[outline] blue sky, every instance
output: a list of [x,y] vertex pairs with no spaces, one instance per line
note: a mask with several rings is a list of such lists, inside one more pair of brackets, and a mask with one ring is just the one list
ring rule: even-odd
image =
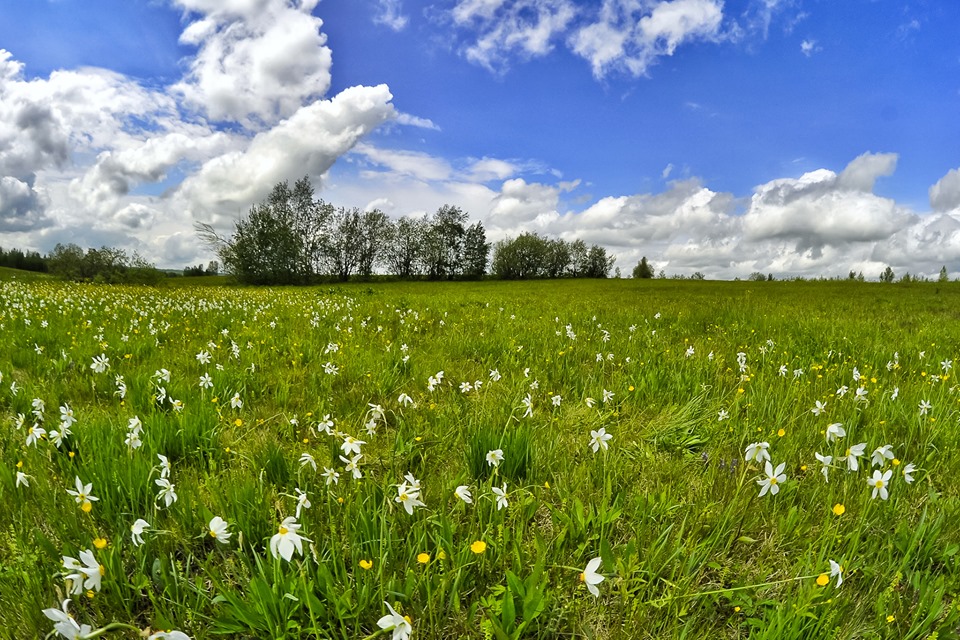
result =
[[840,275],[853,268],[873,277],[889,263],[895,270],[934,275],[943,264],[960,276],[960,42],[960,2],[873,0],[450,0],[434,2],[403,0],[0,0],[0,245],[48,250],[58,242],[120,246],[171,268],[210,259],[191,231],[196,219],[227,229],[279,180],[310,175],[320,197],[342,206],[379,207],[393,217],[423,215],[446,203],[461,205],[495,240],[529,231],[604,244],[627,273],[642,254],[664,271],[729,278],[757,271],[789,275]]

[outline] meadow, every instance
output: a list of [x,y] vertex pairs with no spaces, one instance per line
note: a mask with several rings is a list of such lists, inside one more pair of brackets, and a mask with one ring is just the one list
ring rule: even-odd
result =
[[591,281],[355,284],[332,287],[260,289],[222,286],[149,288],[68,284],[42,279],[0,281],[0,638],[393,638],[960,638],[960,415],[960,284],[946,283]]

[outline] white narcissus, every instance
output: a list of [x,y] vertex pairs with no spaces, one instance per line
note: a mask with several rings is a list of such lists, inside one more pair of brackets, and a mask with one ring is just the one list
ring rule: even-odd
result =
[[596,585],[603,581],[605,577],[597,572],[601,564],[601,557],[596,557],[588,562],[585,569],[580,575],[580,579],[586,586],[589,592],[596,597],[599,597],[599,590]]
[[270,545],[271,552],[274,557],[283,557],[286,561],[290,561],[295,550],[303,556],[302,541],[312,542],[311,540],[304,538],[297,533],[301,526],[296,522],[296,518],[291,516],[284,519],[280,525],[277,533],[271,538]]
[[760,497],[765,496],[768,492],[772,495],[776,495],[780,489],[780,484],[786,480],[786,476],[783,472],[785,467],[785,463],[781,463],[774,469],[770,461],[765,462],[765,477],[757,480],[757,484],[761,486]]
[[208,534],[222,544],[228,544],[229,538],[233,535],[228,530],[229,524],[220,517],[215,515],[208,524]]
[[389,603],[384,602],[390,613],[379,619],[377,624],[381,629],[386,630],[393,629],[391,640],[407,640],[410,636],[412,632],[412,626],[409,620],[405,617],[397,613]]

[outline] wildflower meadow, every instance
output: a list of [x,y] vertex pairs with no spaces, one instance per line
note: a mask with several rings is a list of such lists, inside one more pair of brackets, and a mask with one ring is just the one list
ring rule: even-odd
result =
[[69,284],[42,279],[0,281],[0,638],[522,638],[959,638],[960,626],[960,288],[951,283],[596,281],[353,284],[330,288],[136,287]]

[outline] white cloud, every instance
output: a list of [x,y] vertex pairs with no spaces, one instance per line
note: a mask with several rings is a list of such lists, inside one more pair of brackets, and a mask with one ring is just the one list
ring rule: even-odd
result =
[[[311,15],[316,0],[172,0],[185,14],[181,43],[197,46],[196,55],[184,59],[185,76],[167,86],[147,87],[122,74],[99,68],[56,70],[47,77],[24,78],[24,65],[0,49],[0,231],[19,246],[46,251],[56,242],[75,242],[92,246],[109,245],[137,251],[164,266],[204,258],[207,251],[191,238],[194,218],[217,222],[223,229],[269,191],[276,182],[308,175],[317,183],[338,158],[386,120],[396,119],[407,125],[436,129],[432,121],[412,116],[397,117],[388,87],[352,87],[324,101],[330,80],[330,56],[319,20]],[[208,118],[239,123],[220,132]]]
[[[424,153],[404,150],[394,150],[381,148],[365,143],[356,146],[355,153],[374,165],[378,166],[395,175],[409,176],[419,180],[428,181],[438,181],[447,179],[453,171],[447,162]],[[369,175],[378,175],[378,171]]]
[[396,118],[396,123],[402,125],[410,126],[437,131],[441,130],[439,126],[435,124],[432,120],[415,116],[400,112]]
[[391,94],[385,84],[374,87],[354,87],[346,89],[330,100],[317,101],[303,107],[271,129],[257,134],[243,150],[229,152],[206,161],[196,173],[186,178],[178,190],[177,197],[184,201],[187,210],[197,216],[213,214],[232,216],[245,211],[250,205],[264,197],[277,182],[304,175],[319,176],[325,173],[338,158],[350,150],[373,129],[395,116]]
[[232,0],[228,2],[216,2],[212,0],[173,0],[192,17],[200,16],[192,21],[180,36],[181,43],[199,47],[185,78],[173,86],[174,91],[182,95],[185,104],[201,111],[215,121],[234,121],[252,129],[262,128],[294,114],[304,102],[323,96],[330,87],[331,51],[326,45],[326,36],[319,31],[323,21],[311,14],[316,0],[303,0],[291,3],[286,0]]
[[933,210],[938,212],[960,209],[960,168],[949,171],[933,185],[929,188],[929,194],[930,204]]
[[511,235],[515,236],[524,231],[544,231],[560,217],[557,211],[559,200],[559,192],[557,188],[537,183],[528,183],[521,178],[504,181],[499,194],[493,201],[491,210],[485,221],[487,226],[495,236]]
[[519,55],[524,58],[543,56],[552,50],[554,39],[565,31],[576,15],[576,8],[571,0],[459,0],[451,12],[452,19],[457,27],[468,28],[476,33],[476,41],[464,48],[464,54],[467,59],[494,72],[503,71],[508,66],[510,55]]
[[867,152],[859,156],[849,163],[838,178],[837,186],[841,188],[868,193],[873,191],[875,182],[878,178],[892,175],[896,168],[898,155],[894,153],[873,153]]
[[863,154],[851,162],[840,175],[825,169],[809,172],[796,179],[789,178],[774,180],[756,188],[748,210],[743,217],[744,236],[748,241],[776,239],[795,241],[798,254],[809,250],[816,254],[826,245],[842,246],[848,243],[858,243],[882,240],[915,221],[915,215],[887,198],[883,198],[872,193],[874,180],[879,176],[891,174],[896,163],[896,154]]
[[408,25],[408,18],[402,12],[402,7],[401,0],[378,0],[377,8],[378,10],[374,18],[374,23],[385,26],[394,31],[400,32]]
[[664,0],[651,4],[634,2],[630,0],[604,0],[599,19],[595,22],[579,29],[570,39],[573,51],[588,61],[596,77],[601,78],[614,69],[623,69],[635,76],[643,75],[659,57],[672,55],[680,44],[695,40],[718,41],[721,37],[721,26],[723,18],[723,3],[719,0]]
[[803,40],[801,43],[801,51],[806,57],[810,57],[817,52],[822,51],[822,47],[818,45],[816,40],[810,39],[808,40]]
[[485,182],[493,180],[503,180],[513,175],[518,171],[518,167],[514,163],[495,158],[484,157],[478,160],[474,161],[468,170],[468,180],[480,182]]
[[583,205],[565,195],[580,181],[536,182],[525,177],[524,162],[509,162],[517,171],[493,190],[471,179],[471,166],[485,161],[452,162],[452,166],[466,166],[437,180],[423,180],[400,170],[357,179],[340,176],[331,181],[331,198],[357,207],[370,202],[371,192],[390,202],[393,216],[421,215],[435,211],[442,203],[460,204],[473,220],[482,221],[491,242],[529,232],[599,244],[617,257],[617,265],[627,274],[643,255],[659,270],[687,275],[699,271],[712,278],[744,277],[756,271],[782,277],[846,276],[848,270],[863,271],[867,278],[876,278],[889,263],[899,275],[908,271],[935,277],[941,266],[960,264],[960,210],[945,214],[923,215],[873,192],[876,179],[894,173],[897,154],[865,153],[850,161],[840,172],[822,168],[796,177],[779,178],[757,186],[747,198],[712,190],[696,178],[670,181],[663,191],[616,196],[604,196]]

